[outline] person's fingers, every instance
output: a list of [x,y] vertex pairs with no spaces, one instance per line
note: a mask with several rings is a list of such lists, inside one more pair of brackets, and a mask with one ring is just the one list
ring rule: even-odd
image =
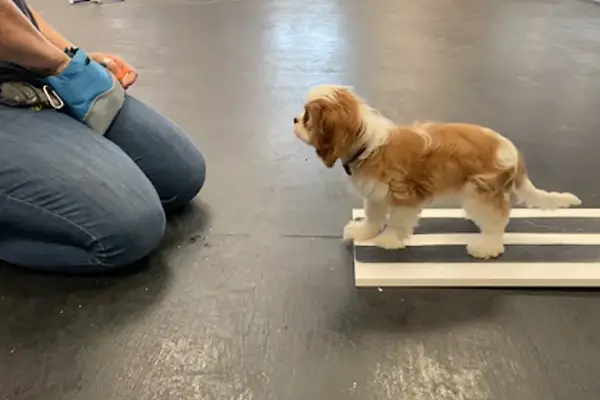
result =
[[134,84],[137,78],[137,74],[135,71],[131,71],[127,73],[126,73],[120,81],[123,87],[127,88]]
[[116,76],[118,76],[120,72],[121,68],[115,59],[114,59],[110,57],[105,57],[101,60],[101,64],[105,66],[110,72]]
[[103,63],[109,70],[110,72],[114,74],[124,88],[128,88],[136,81],[137,77],[137,72],[129,64],[119,57],[116,56],[104,57]]

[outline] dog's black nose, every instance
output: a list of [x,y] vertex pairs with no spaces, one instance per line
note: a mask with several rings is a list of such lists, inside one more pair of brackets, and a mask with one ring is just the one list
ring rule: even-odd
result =
[[298,118],[296,117],[294,117],[294,124],[297,124],[298,122]]

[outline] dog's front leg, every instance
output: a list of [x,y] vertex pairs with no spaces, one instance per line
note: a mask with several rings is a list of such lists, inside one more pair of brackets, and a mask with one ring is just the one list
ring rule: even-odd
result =
[[386,229],[372,240],[376,246],[387,249],[397,249],[405,247],[405,240],[409,238],[413,232],[413,228],[417,225],[421,210],[421,207],[401,206],[394,206],[391,210]]
[[380,233],[386,221],[387,213],[387,205],[382,201],[376,201],[365,199],[364,202],[365,218],[360,220],[352,220],[344,227],[343,238],[346,240],[350,240],[361,241],[371,239]]

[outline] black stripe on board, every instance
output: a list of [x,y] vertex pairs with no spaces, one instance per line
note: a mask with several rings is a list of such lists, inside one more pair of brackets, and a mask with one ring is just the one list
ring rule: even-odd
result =
[[481,263],[508,262],[600,262],[600,246],[594,245],[505,245],[505,254],[494,260],[477,260],[468,255],[465,245],[439,245],[437,246],[417,246],[396,250],[387,250],[372,246],[355,246],[355,260],[364,263],[414,263],[425,262],[448,263],[481,262]]
[[[516,218],[511,220],[505,232],[514,233],[600,233],[600,218],[596,219],[592,218]],[[475,233],[480,232],[473,222],[465,219],[457,218],[423,218],[419,220],[419,226],[415,229],[415,233],[425,234],[440,233]]]

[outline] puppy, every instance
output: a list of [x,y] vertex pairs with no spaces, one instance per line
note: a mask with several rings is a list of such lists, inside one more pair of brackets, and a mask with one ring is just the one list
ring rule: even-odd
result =
[[523,156],[511,141],[489,128],[465,123],[443,123],[427,122],[404,126],[397,125],[372,108],[348,87],[333,85],[321,85],[310,90],[303,112],[294,118],[294,133],[299,139],[315,148],[317,154],[329,169],[340,159],[353,185],[364,200],[365,219],[348,223],[344,230],[343,238],[354,240],[372,240],[376,246],[388,249],[401,249],[417,224],[421,210],[436,197],[442,195],[458,195],[467,217],[477,225],[481,232],[473,242],[468,244],[467,251],[471,256],[482,259],[495,258],[504,252],[503,235],[509,220],[511,206],[510,199],[512,193],[526,206],[547,209],[553,209],[580,205],[581,201],[571,193],[549,192],[536,188],[528,177]]

